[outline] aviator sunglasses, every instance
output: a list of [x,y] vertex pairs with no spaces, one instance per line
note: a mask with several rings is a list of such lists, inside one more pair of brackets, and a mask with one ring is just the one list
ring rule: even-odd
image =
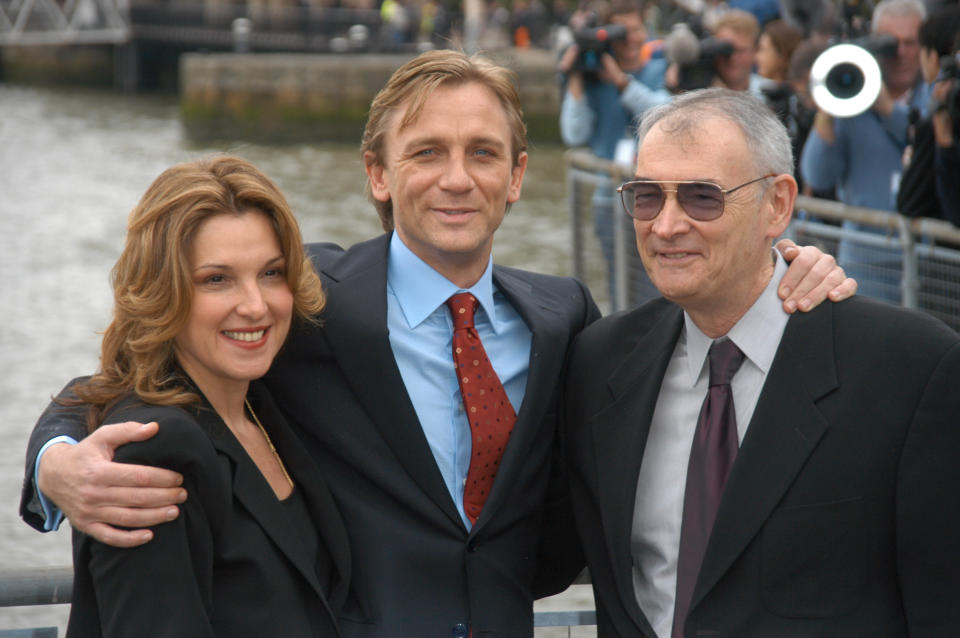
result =
[[[726,195],[752,184],[777,175],[772,173],[744,183],[729,189],[723,189],[717,184],[700,181],[669,181],[637,180],[626,182],[617,188],[624,210],[636,220],[649,221],[657,217],[665,204],[667,192],[675,192],[679,204],[690,218],[699,221],[710,221],[718,218],[723,214]],[[670,189],[664,188],[662,184],[675,184],[676,188]]]

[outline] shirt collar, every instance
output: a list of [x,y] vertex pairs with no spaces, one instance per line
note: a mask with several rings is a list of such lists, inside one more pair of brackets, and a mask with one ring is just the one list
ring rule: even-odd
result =
[[501,327],[496,318],[494,302],[494,289],[492,277],[492,255],[488,263],[486,269],[478,282],[468,289],[459,288],[438,272],[410,250],[399,237],[397,233],[393,231],[387,263],[387,286],[394,293],[408,326],[412,329],[417,327],[451,296],[459,292],[470,292],[475,296],[489,319],[494,332],[499,333]]
[[[751,307],[726,335],[737,345],[747,358],[765,374],[769,371],[789,316],[782,308],[782,302],[777,293],[778,285],[787,270],[787,265],[778,251],[773,250],[775,261],[774,273],[764,290]],[[701,331],[686,312],[684,312],[684,329],[686,334],[688,373],[691,385],[695,385],[703,369],[713,340]]]

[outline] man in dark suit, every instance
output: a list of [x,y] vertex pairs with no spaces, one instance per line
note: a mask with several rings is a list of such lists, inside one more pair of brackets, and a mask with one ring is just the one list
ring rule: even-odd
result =
[[[960,408],[960,338],[928,316],[857,297],[790,317],[781,310],[774,288],[784,266],[770,244],[788,225],[796,193],[789,138],[777,118],[752,97],[719,89],[689,93],[647,115],[641,125],[636,179],[622,186],[624,205],[634,218],[638,249],[651,278],[665,298],[596,322],[579,335],[571,348],[565,394],[564,433],[576,517],[595,591],[600,637],[669,636],[803,637],[954,636],[960,623],[960,429],[956,421]],[[725,366],[722,353],[740,365]]]
[[[329,246],[313,246],[311,252],[328,296],[322,327],[295,333],[266,380],[270,389],[316,460],[341,509],[352,545],[352,591],[340,619],[343,636],[531,636],[533,599],[565,589],[582,565],[559,467],[553,463],[557,396],[565,351],[572,338],[599,314],[586,288],[572,278],[547,276],[492,265],[492,238],[509,206],[518,199],[527,161],[525,129],[515,88],[506,69],[450,51],[425,53],[397,70],[373,102],[362,145],[371,194],[387,234],[342,252]],[[175,479],[143,468],[124,474],[105,461],[136,425],[101,428],[81,445],[102,450],[97,462],[64,445],[52,446],[40,465],[40,488],[68,513],[73,523],[118,542],[143,543],[144,532],[123,532],[104,523],[137,527],[157,523],[179,495],[170,492]],[[466,483],[475,450],[451,350],[452,318],[444,300],[463,291],[477,297],[476,331],[516,417],[506,445],[494,461],[495,479],[477,516],[467,511]],[[27,519],[39,523],[32,478],[37,448],[65,429],[54,417],[40,423],[32,436],[22,511]],[[801,269],[820,283],[809,294],[818,302],[842,278],[842,271],[827,274],[809,253]],[[103,487],[94,498],[77,496],[78,476],[72,470],[87,463]],[[135,492],[139,509],[129,509],[131,485],[154,484],[153,493]],[[794,277],[795,301],[812,287]],[[848,280],[839,291],[848,295],[854,287]]]

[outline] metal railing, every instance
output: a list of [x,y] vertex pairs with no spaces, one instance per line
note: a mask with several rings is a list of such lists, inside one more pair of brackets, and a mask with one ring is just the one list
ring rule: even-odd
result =
[[[381,18],[378,10],[319,6],[275,6],[241,3],[175,1],[163,2],[136,0],[0,0],[0,46],[95,44],[124,44],[132,40],[229,50],[234,46],[234,20],[246,19],[250,27],[247,43],[252,51],[335,52],[358,51],[374,52],[415,50],[414,43],[406,47],[389,42],[381,33]],[[357,32],[363,36],[348,37]]]
[[[352,51],[379,52],[387,48],[381,33],[381,19],[378,11],[334,7],[284,6],[182,2],[163,3],[137,1],[130,6],[130,18],[133,37],[138,41],[168,43],[191,47],[199,46],[226,49],[237,48],[237,21],[242,20],[245,26],[243,52],[343,52]],[[362,33],[362,37],[347,38],[349,33]]]
[[[896,213],[844,205],[838,202],[799,196],[797,200],[793,219],[785,235],[800,244],[812,244],[835,256],[848,274],[859,281],[858,293],[923,311],[937,317],[955,329],[960,329],[960,229],[945,221],[926,218],[907,218]],[[612,311],[638,306],[656,293],[649,287],[636,247],[632,223],[617,200],[613,201],[612,231],[613,241],[612,258],[608,264],[592,230],[597,189],[606,189],[608,194],[618,185],[632,177],[632,168],[599,158],[584,150],[571,150],[566,153],[568,194],[573,254],[573,274],[589,283],[599,298],[608,298]],[[606,285],[595,285],[602,280]]]
[[0,607],[26,606],[69,603],[72,595],[73,570],[70,565],[60,567],[47,567],[8,569],[0,569]]
[[[9,607],[66,604],[71,602],[72,593],[73,569],[69,566],[62,567],[49,567],[9,569],[0,569],[0,608]],[[591,626],[596,624],[596,612],[591,610],[581,611],[553,611],[535,612],[534,617],[534,627],[571,627]],[[0,628],[0,638],[57,638],[57,629],[46,627],[34,629],[8,630]]]
[[[63,567],[47,567],[7,569],[0,569],[0,608],[70,603],[72,593],[73,569],[69,566]],[[26,629],[0,629],[0,638],[57,638],[58,630],[55,626]]]
[[130,36],[129,20],[126,0],[65,0],[61,2],[54,0],[0,0],[0,46],[13,45],[114,44],[126,42]]

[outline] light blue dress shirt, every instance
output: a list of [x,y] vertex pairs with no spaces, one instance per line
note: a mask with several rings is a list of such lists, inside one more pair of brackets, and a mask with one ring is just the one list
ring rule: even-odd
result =
[[38,471],[41,459],[45,451],[51,446],[58,443],[66,443],[74,445],[78,442],[70,436],[62,435],[53,438],[45,443],[40,449],[38,453],[34,468],[34,483],[37,494],[45,516],[44,525],[44,531],[53,531],[58,529],[64,517],[63,512],[54,504],[48,499],[44,495],[39,489],[38,476]]
[[[844,204],[895,212],[897,194],[903,170],[902,157],[908,141],[909,111],[915,107],[922,115],[929,99],[921,81],[905,100],[896,101],[890,115],[882,116],[872,109],[853,117],[834,119],[835,141],[827,144],[814,127],[806,141],[800,157],[800,171],[804,178],[814,189],[823,190],[836,187],[838,199]],[[859,281],[858,294],[882,299],[895,304],[900,304],[900,272],[902,268],[902,256],[898,240],[888,237],[887,245],[869,245],[853,240],[847,235],[842,237],[837,250],[837,259],[851,277]],[[887,236],[887,230],[847,220],[842,223],[843,230],[870,233]]]
[[529,363],[532,334],[522,318],[503,295],[495,289],[492,276],[492,258],[480,280],[469,289],[459,288],[414,254],[394,232],[390,246],[387,271],[387,323],[391,347],[407,391],[448,490],[467,528],[472,526],[463,511],[463,490],[468,470],[472,441],[452,358],[453,323],[445,301],[457,292],[471,292],[481,304],[475,315],[475,326],[488,356],[514,408],[518,413],[524,397]]

